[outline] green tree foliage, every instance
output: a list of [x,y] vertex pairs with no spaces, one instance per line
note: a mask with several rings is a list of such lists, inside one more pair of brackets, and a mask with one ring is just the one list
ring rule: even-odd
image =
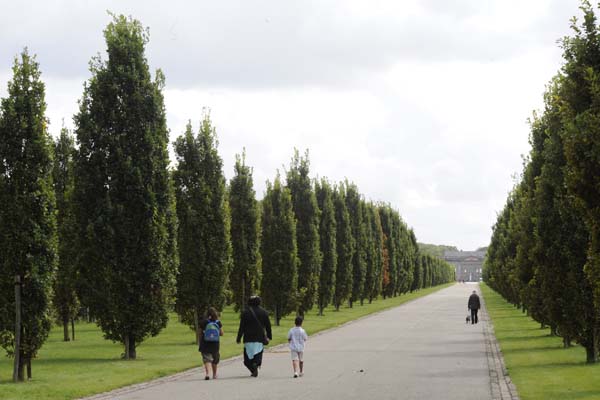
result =
[[346,204],[346,188],[342,183],[335,187],[333,197],[336,225],[336,242],[337,264],[335,282],[336,280],[333,303],[337,311],[343,302],[350,297],[353,285],[352,262],[355,246],[355,242],[352,233],[352,228],[349,213]]
[[364,295],[370,303],[380,295],[382,289],[383,273],[383,243],[384,239],[379,214],[376,207],[373,203],[368,203],[362,208],[365,212],[364,219],[367,225],[367,232],[366,273],[365,280]]
[[177,240],[178,244],[180,265],[177,280],[177,292],[175,308],[181,319],[196,331],[199,341],[199,319],[210,305],[221,310],[225,302],[227,283],[231,262],[231,248],[229,226],[229,219],[222,162],[217,149],[218,144],[215,130],[211,123],[210,116],[205,113],[197,136],[193,132],[191,122],[188,122],[185,133],[176,139],[174,146],[177,162],[177,167],[173,174],[177,204],[177,213],[179,224]]
[[[588,1],[582,1],[584,17],[580,27],[573,23],[574,36],[563,39],[563,45],[565,63],[562,69],[563,77],[559,95],[562,118],[564,126],[562,132],[568,173],[564,177],[570,193],[575,197],[576,203],[583,213],[583,217],[590,236],[585,271],[593,290],[594,307],[596,311],[596,316],[600,315],[600,173],[600,96],[600,31],[593,8]],[[588,361],[597,363],[600,346],[600,330],[598,326],[595,330],[593,357],[588,354]]]
[[313,307],[318,295],[319,276],[321,263],[321,258],[319,238],[319,210],[314,190],[309,175],[310,164],[308,150],[302,158],[296,148],[287,175],[287,186],[291,193],[296,224],[297,245],[299,262],[298,271],[298,289],[299,293],[298,306],[299,315],[302,315]]
[[321,211],[320,216],[319,230],[320,248],[322,253],[317,304],[318,305],[319,315],[323,315],[323,309],[332,302],[335,291],[336,283],[337,259],[338,255],[336,249],[336,225],[333,189],[327,180],[324,178],[315,182],[315,190],[318,206]]
[[366,227],[363,218],[363,201],[356,185],[345,182],[346,193],[345,198],[346,204],[350,218],[351,229],[354,242],[354,251],[352,254],[352,284],[349,302],[351,308],[354,302],[360,300],[362,305],[366,273],[367,240]]
[[[409,291],[412,284],[413,274],[413,268],[415,255],[418,250],[415,242],[413,242],[414,235],[403,220],[400,218],[399,229],[399,242],[401,250],[399,257],[399,264],[398,268],[399,272],[398,277],[398,293],[403,294]],[[432,256],[435,261],[439,258]]]
[[231,213],[231,238],[233,254],[233,265],[230,277],[230,286],[233,293],[233,301],[236,311],[242,310],[248,296],[258,293],[260,286],[261,278],[259,244],[259,235],[260,229],[259,210],[253,185],[252,169],[245,164],[245,152],[240,156],[236,154],[236,163],[234,167],[235,176],[230,180],[229,197],[229,202]]
[[484,278],[492,287],[543,325],[550,325],[552,333],[562,336],[566,347],[573,339],[586,349],[587,362],[593,363],[598,361],[600,330],[600,180],[597,172],[600,168],[600,112],[598,108],[600,90],[597,83],[600,77],[600,35],[594,11],[589,2],[582,1],[584,17],[581,24],[574,18],[572,25],[574,35],[562,41],[565,63],[562,70],[549,86],[544,98],[545,106],[542,116],[535,115],[531,127],[531,151],[525,163],[521,179],[510,194],[495,224],[484,267]]
[[31,362],[46,339],[51,326],[49,310],[51,283],[56,262],[56,232],[55,199],[52,178],[52,140],[47,131],[47,120],[45,116],[45,89],[40,77],[39,64],[25,49],[13,64],[13,80],[8,83],[7,98],[2,99],[0,107],[0,345],[12,356],[15,349],[15,299],[14,276],[21,276],[21,312],[22,316],[20,350],[19,379],[23,381],[23,365],[31,366]]
[[423,243],[418,243],[418,248],[420,252],[424,254],[429,254],[443,259],[445,251],[458,251],[457,246],[443,245],[439,245]]
[[157,335],[167,322],[167,311],[174,292],[174,277],[177,266],[176,221],[173,190],[168,171],[168,138],[163,97],[164,75],[158,70],[153,82],[144,53],[149,34],[138,21],[115,15],[104,32],[107,48],[108,60],[104,61],[97,57],[90,63],[92,76],[85,86],[78,113],[75,117],[76,131],[79,149],[75,165],[75,204],[78,227],[78,268],[80,272],[80,295],[108,339],[124,343],[126,359],[136,358],[136,346],[149,336]]
[[[77,229],[73,212],[72,199],[74,187],[73,162],[75,153],[74,138],[64,127],[54,144],[53,180],[56,199],[58,232],[58,251],[59,261],[54,282],[52,302],[59,322],[63,325],[63,331],[64,341],[70,341],[69,328],[69,322],[73,322],[79,309],[79,301],[76,291],[77,277],[76,260],[77,256],[76,237]],[[73,340],[75,334],[73,331]]]
[[533,123],[532,129],[546,134],[542,154],[542,167],[535,190],[535,230],[536,246],[534,254],[535,280],[539,288],[539,298],[542,303],[546,321],[552,328],[552,332],[561,336],[567,348],[573,339],[585,347],[593,354],[593,325],[588,322],[594,320],[594,309],[588,305],[593,303],[591,286],[584,274],[583,267],[585,263],[588,234],[580,212],[574,205],[572,196],[568,195],[564,183],[566,163],[560,131],[560,116],[555,94],[555,84],[545,96],[546,107],[544,115]]
[[260,247],[261,251],[263,274],[261,290],[266,308],[274,313],[275,323],[279,325],[281,318],[296,310],[297,305],[298,277],[298,263],[296,237],[296,224],[294,216],[291,194],[288,188],[282,186],[279,173],[273,183],[267,182],[266,192],[262,202],[263,209],[261,221],[262,231]]
[[[385,256],[384,273],[382,293],[384,297],[393,297],[396,291],[397,275],[397,265],[396,258],[398,253],[396,240],[396,234],[394,231],[393,221],[394,215],[393,210],[387,205],[379,205],[378,209],[384,236],[384,250]],[[419,284],[417,288],[421,287]]]

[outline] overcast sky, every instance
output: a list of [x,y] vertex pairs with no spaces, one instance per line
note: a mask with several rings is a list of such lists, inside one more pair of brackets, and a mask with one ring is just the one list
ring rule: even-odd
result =
[[491,228],[522,165],[521,156],[529,151],[527,121],[533,110],[541,108],[544,87],[561,66],[561,51],[556,41],[569,33],[569,18],[579,14],[578,0],[529,0],[255,1],[249,0],[169,1],[28,1],[0,0],[0,96],[5,96],[14,56],[26,45],[38,58],[45,83],[51,133],[58,134],[62,119],[70,129],[84,81],[90,78],[88,63],[93,55],[106,53],[102,31],[110,20],[106,10],[133,16],[151,30],[147,53],[151,69],[161,68],[166,76],[165,102],[172,142],[182,132],[189,118],[197,130],[203,107],[209,107],[217,131],[227,179],[232,177],[234,155],[246,148],[248,164],[254,167],[256,193],[262,198],[266,180],[289,164],[294,148],[310,150],[312,176],[326,176],[335,182],[346,178],[355,182],[367,199],[389,202],[400,211],[421,242],[452,245],[468,251],[489,243]]

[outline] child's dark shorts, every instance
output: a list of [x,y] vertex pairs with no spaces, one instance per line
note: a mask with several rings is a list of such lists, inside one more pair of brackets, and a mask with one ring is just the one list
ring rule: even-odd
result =
[[201,352],[203,361],[206,365],[206,363],[218,364],[220,360],[220,354],[217,350],[217,352],[207,352],[209,353]]

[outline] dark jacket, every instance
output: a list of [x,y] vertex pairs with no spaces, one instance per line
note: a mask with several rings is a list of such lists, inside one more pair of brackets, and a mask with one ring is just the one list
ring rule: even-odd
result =
[[[264,338],[264,333],[266,329],[267,338],[272,339],[271,324],[267,313],[262,307],[252,306],[252,310],[255,312],[256,319],[248,307],[242,312],[240,322],[238,333],[236,341],[239,342],[243,336],[243,343],[254,342],[262,342]],[[258,321],[263,324],[261,326]]]
[[468,304],[468,309],[480,309],[480,300],[478,295],[474,293],[469,297]]

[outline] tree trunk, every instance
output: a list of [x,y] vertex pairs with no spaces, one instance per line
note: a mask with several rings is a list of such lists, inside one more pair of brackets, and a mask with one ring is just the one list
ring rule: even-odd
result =
[[364,300],[362,297],[360,300],[360,305],[363,306],[364,304]]
[[67,317],[63,317],[63,341],[66,342],[70,341],[69,330],[69,321]]
[[129,337],[130,336],[126,335],[124,337],[124,342],[125,348],[124,357],[122,357],[126,360],[129,360]]
[[19,275],[15,275],[14,280],[15,288],[14,286],[15,294],[15,344],[14,353],[15,355],[13,371],[13,381],[15,382],[23,380],[20,343],[21,339],[21,281]]
[[27,379],[30,380],[32,379],[31,359],[31,357],[30,356],[28,359],[27,357]]
[[351,298],[349,301],[349,308],[353,308],[353,302]]
[[563,340],[563,347],[566,348],[570,348],[571,346],[571,339],[567,337],[564,337]]
[[71,324],[72,336],[72,340],[75,341],[75,327],[74,318],[71,318]]
[[20,361],[18,368],[18,381],[22,382],[23,380],[24,382],[24,370],[26,362],[23,352],[19,355]]
[[591,345],[586,347],[586,361],[588,364],[592,364],[597,362],[598,360],[597,356],[596,347],[595,345]]
[[557,336],[557,326],[554,324],[552,324],[550,329],[551,331],[551,336]]
[[129,354],[128,359],[131,360],[135,360],[136,358],[136,344],[134,339],[132,336],[128,336],[129,340],[129,344],[128,349]]

